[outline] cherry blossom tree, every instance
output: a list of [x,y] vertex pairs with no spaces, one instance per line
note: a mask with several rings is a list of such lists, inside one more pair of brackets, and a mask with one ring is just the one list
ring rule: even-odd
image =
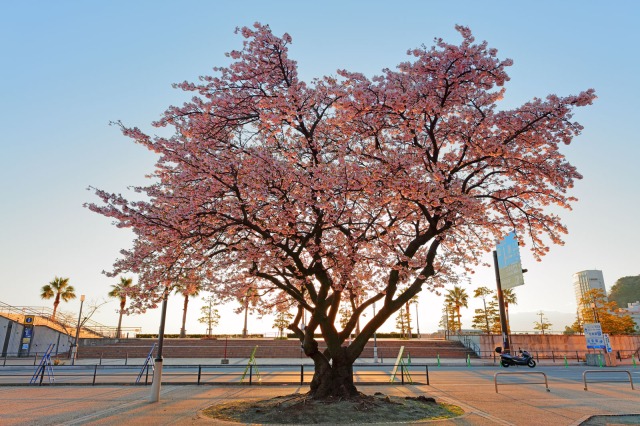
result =
[[[230,64],[195,83],[185,82],[175,86],[194,94],[192,101],[169,108],[155,126],[173,129],[172,137],[150,136],[138,128],[119,124],[124,134],[159,155],[152,185],[136,188],[141,198],[130,202],[121,195],[95,189],[102,202],[87,205],[91,210],[115,219],[117,226],[135,231],[134,247],[123,252],[110,274],[137,273],[139,282],[130,310],[153,308],[174,280],[195,270],[202,279],[202,288],[227,301],[256,290],[263,312],[273,312],[275,304],[285,296],[298,309],[288,328],[301,341],[304,352],[316,365],[310,393],[314,398],[357,395],[351,367],[377,329],[422,289],[436,291],[470,271],[503,234],[514,230],[537,258],[545,254],[550,243],[560,244],[566,229],[550,207],[569,208],[574,199],[566,193],[581,176],[558,149],[582,131],[572,119],[573,108],[590,104],[596,98],[592,89],[573,96],[536,98],[513,110],[498,110],[511,60],[498,60],[496,50],[475,41],[468,27],[456,27],[463,38],[459,46],[436,38],[435,46],[411,50],[407,61],[372,78],[345,70],[308,82],[299,79],[296,62],[289,57],[290,35],[275,36],[268,26],[257,24],[237,30],[245,40],[242,49],[229,52]],[[362,314],[376,301],[379,308],[353,341],[347,341]],[[351,318],[340,328],[336,320],[342,302],[351,305]]]

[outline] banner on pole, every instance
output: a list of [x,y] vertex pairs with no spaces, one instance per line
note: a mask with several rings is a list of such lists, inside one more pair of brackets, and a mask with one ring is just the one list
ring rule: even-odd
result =
[[501,287],[504,290],[519,286],[524,284],[523,271],[519,252],[519,248],[515,232],[511,232],[505,236],[503,240],[498,243],[496,248]]

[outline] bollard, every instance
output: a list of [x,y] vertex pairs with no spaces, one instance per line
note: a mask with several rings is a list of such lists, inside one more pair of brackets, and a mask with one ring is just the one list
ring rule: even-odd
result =
[[468,353],[467,358],[467,367],[470,367],[470,356]]
[[440,358],[438,353],[437,356],[437,366],[440,367]]
[[94,371],[92,384],[94,387],[96,382],[97,370],[98,366],[96,365],[94,365]]
[[302,363],[300,366],[300,384],[303,385],[304,381],[304,367]]
[[632,354],[632,360],[633,368],[636,368],[636,365],[635,354]]
[[603,368],[602,358],[601,354],[598,354],[598,363],[600,368]]
[[197,384],[200,385],[201,383],[201,379],[202,365],[199,365],[198,367],[198,371]]
[[125,365],[124,363],[125,367],[128,363],[128,350],[125,355]]
[[568,368],[568,363],[566,355],[564,357],[564,364],[565,368]]
[[426,373],[426,384],[429,385],[430,385],[429,375],[428,366],[429,365],[425,365]]
[[102,365],[102,360],[103,354],[101,351],[99,361],[99,365]]

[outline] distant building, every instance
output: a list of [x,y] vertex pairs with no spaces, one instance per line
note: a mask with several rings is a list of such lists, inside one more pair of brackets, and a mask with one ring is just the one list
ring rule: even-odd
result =
[[573,284],[576,301],[578,308],[578,313],[582,312],[582,298],[587,291],[595,289],[599,289],[603,291],[605,295],[607,294],[602,271],[598,270],[585,270],[573,274]]
[[628,303],[628,308],[621,308],[620,310],[625,313],[631,316],[635,324],[636,333],[640,331],[640,300],[632,303]]

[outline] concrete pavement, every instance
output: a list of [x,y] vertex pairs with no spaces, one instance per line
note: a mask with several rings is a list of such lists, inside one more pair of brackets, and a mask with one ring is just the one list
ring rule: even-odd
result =
[[[438,421],[445,425],[579,425],[593,415],[617,415],[640,414],[640,390],[631,390],[630,383],[589,383],[589,391],[584,391],[581,375],[584,368],[575,367],[548,369],[550,393],[541,383],[500,386],[497,394],[494,385],[494,373],[501,371],[530,371],[530,369],[454,368],[430,368],[430,385],[360,385],[358,389],[367,394],[379,392],[389,395],[402,396],[428,395],[440,401],[462,406],[466,414],[456,419]],[[149,403],[150,387],[126,386],[68,386],[0,387],[0,425],[72,425],[151,424],[156,425],[221,424],[198,415],[199,411],[213,404],[242,399],[259,399],[307,391],[308,386],[219,386],[178,386],[164,384],[159,403]],[[515,376],[503,377],[500,381],[531,380],[528,375],[519,379]],[[634,382],[640,382],[640,371],[632,369]],[[640,424],[639,417],[625,417],[633,424]],[[622,425],[621,419],[611,420]]]

